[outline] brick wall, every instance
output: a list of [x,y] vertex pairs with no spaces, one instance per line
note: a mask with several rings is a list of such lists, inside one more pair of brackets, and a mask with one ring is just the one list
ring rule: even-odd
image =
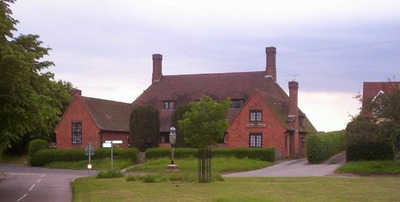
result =
[[[81,96],[76,95],[67,109],[58,125],[55,130],[56,136],[56,144],[57,148],[65,149],[72,148],[85,148],[89,141],[90,140],[94,148],[101,147],[99,136],[100,131],[97,127],[86,109],[83,101]],[[72,122],[82,122],[82,144],[72,144]]]
[[[260,94],[256,92],[252,95],[247,103],[236,118],[231,124],[227,131],[228,133],[226,137],[226,147],[249,147],[249,133],[262,133],[262,147],[275,147],[278,152],[279,150],[282,154],[282,157],[286,157],[288,153],[285,147],[286,130],[280,123],[277,118],[265,102]],[[256,124],[250,123],[249,118],[249,110],[262,110],[263,114],[262,121]]]
[[124,143],[117,145],[124,148],[127,148],[129,145],[129,133],[127,132],[110,132],[106,131],[101,133],[101,139],[102,143],[103,143],[108,140],[122,140],[123,142]]

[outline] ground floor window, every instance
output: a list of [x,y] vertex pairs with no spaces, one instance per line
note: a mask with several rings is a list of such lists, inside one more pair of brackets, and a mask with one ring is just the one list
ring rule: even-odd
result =
[[80,122],[72,122],[72,144],[82,144],[82,123]]
[[249,147],[253,148],[256,147],[262,147],[262,133],[250,133],[249,138]]

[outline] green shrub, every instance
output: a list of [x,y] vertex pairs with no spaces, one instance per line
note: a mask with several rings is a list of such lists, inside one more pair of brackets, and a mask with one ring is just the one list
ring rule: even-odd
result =
[[312,134],[307,136],[306,151],[307,157],[309,163],[320,163],[332,156],[345,150],[345,144],[346,146],[344,135],[344,131],[336,131],[334,132],[324,133],[320,133]]
[[36,152],[40,150],[49,148],[48,143],[46,140],[39,139],[35,139],[31,141],[30,140],[29,147],[29,156],[31,156],[36,153]]
[[346,128],[346,136],[347,144],[346,153],[347,161],[372,160],[393,160],[394,156],[392,145],[390,138],[382,134],[382,132],[385,128],[379,126],[373,122],[369,120],[362,119],[358,119],[349,123]]
[[[275,158],[275,148],[217,148],[212,150],[212,155],[216,157],[232,157],[241,158],[258,159],[264,161],[268,161],[273,162]],[[165,158],[165,157],[169,158],[171,155],[171,148],[152,148],[146,150],[146,158],[150,159]],[[184,158],[197,157],[198,150],[194,148],[176,148],[174,152],[174,158]]]
[[[84,149],[70,149],[66,150],[58,149],[44,149],[35,153],[31,158],[31,166],[41,166],[52,162],[61,161],[80,161],[88,159],[88,155],[87,157]],[[138,151],[136,148],[120,149],[122,148],[116,148],[113,150],[114,158],[125,159],[130,159],[134,162],[136,162]],[[98,159],[110,158],[110,148],[99,148],[94,150],[94,154],[92,157],[93,160]]]
[[119,171],[103,171],[99,173],[96,177],[97,178],[117,178],[124,177],[124,174]]
[[212,150],[212,155],[216,157],[235,157],[240,159],[244,158],[255,159],[272,162],[275,160],[275,148],[232,148],[234,149],[228,148],[218,148],[220,149],[216,149]]

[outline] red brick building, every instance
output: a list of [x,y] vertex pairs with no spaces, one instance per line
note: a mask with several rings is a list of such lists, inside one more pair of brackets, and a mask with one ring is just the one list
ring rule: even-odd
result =
[[129,120],[131,109],[131,104],[93,98],[81,96],[81,90],[74,89],[71,94],[73,94],[73,99],[55,129],[56,137],[56,147],[61,149],[74,148],[85,148],[89,141],[95,148],[100,147],[107,140],[122,140],[123,142],[122,147],[128,147],[129,125]]
[[276,147],[277,158],[291,157],[296,158],[304,156],[305,135],[317,131],[304,114],[298,107],[298,92],[299,84],[294,81],[288,83],[289,95],[277,84],[276,53],[275,47],[267,47],[266,52],[266,67],[263,71],[181,75],[162,75],[162,54],[153,54],[153,65],[152,84],[131,104],[86,97],[82,96],[80,90],[75,90],[73,99],[55,130],[58,148],[84,148],[90,140],[94,147],[100,147],[105,140],[123,140],[123,147],[128,147],[129,118],[132,107],[145,104],[149,104],[157,108],[160,113],[160,138],[161,146],[168,145],[168,136],[171,125],[171,116],[177,106],[198,100],[203,96],[207,95],[216,100],[220,100],[230,97],[232,104],[227,116],[230,126],[226,131],[224,142],[219,146],[228,147]]
[[370,111],[367,108],[369,102],[370,102],[378,96],[388,93],[389,93],[394,89],[400,89],[400,82],[394,82],[388,81],[390,82],[364,82],[363,85],[362,106],[362,115],[368,117],[372,115]]
[[161,143],[168,143],[168,135],[171,124],[171,116],[176,106],[199,100],[202,96],[207,95],[216,100],[221,100],[228,97],[232,100],[231,107],[228,113],[228,119],[231,125],[227,130],[223,146],[230,147],[275,147],[279,158],[287,157],[296,158],[304,156],[303,148],[305,143],[305,136],[309,133],[313,133],[317,131],[304,114],[298,109],[298,83],[294,81],[289,82],[289,97],[285,92],[277,83],[276,71],[276,51],[275,47],[266,47],[266,67],[264,71],[183,75],[162,75],[162,55],[158,54],[153,54],[153,65],[152,84],[131,104],[134,106],[149,104],[157,108],[160,113],[160,137]]

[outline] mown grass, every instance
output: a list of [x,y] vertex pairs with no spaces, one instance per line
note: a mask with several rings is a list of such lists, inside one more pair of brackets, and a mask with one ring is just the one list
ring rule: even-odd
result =
[[[169,158],[160,158],[158,159],[151,159],[147,160],[145,164],[136,165],[127,170],[128,173],[143,175],[148,175],[148,178],[156,178],[154,179],[150,179],[151,182],[174,181],[178,181],[193,182],[197,180],[198,162],[197,158],[189,158],[177,159],[173,162],[179,166],[180,172],[166,172],[167,165],[171,163]],[[232,157],[230,158],[214,157],[216,158],[212,158],[211,169],[212,167],[212,174],[213,180],[222,180],[221,174],[228,172],[238,172],[243,171],[254,170],[266,167],[271,165],[274,163],[269,162],[251,159],[240,159]],[[132,177],[128,180],[139,180],[146,181],[146,178],[140,177],[136,178]]]
[[399,178],[365,178],[341,177],[337,178],[327,177],[309,177],[305,178],[225,178],[225,180],[211,183],[176,183],[178,182],[145,183],[137,181],[127,181],[123,178],[106,179],[84,178],[75,180],[72,184],[74,192],[74,201],[78,202],[85,201],[191,201],[216,201],[220,202],[229,201],[331,201],[397,201],[399,197],[398,190],[400,183]]
[[[65,162],[53,162],[44,166],[45,167],[51,168],[68,169],[80,170],[87,169],[88,161],[89,160],[84,160],[86,161]],[[100,159],[92,160],[91,162],[93,171],[94,170],[111,170],[111,159],[107,158],[103,158],[105,159]],[[113,168],[114,170],[118,170],[129,167],[135,163],[131,160],[123,159],[114,159],[113,162]]]
[[337,169],[335,172],[338,173],[356,174],[361,175],[399,175],[400,173],[400,161],[395,162],[391,161],[356,161],[352,162],[349,162]]

